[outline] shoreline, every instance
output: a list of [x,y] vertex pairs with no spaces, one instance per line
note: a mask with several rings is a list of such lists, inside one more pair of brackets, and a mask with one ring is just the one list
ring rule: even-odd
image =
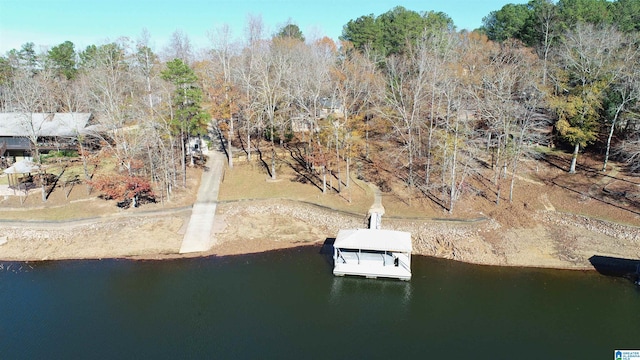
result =
[[[8,241],[0,247],[0,261],[15,262],[29,262],[55,260],[108,259],[153,260],[168,260],[186,258],[251,254],[302,246],[321,246],[341,229],[365,227],[366,217],[348,213],[336,212],[309,204],[285,200],[254,200],[232,203],[219,203],[211,235],[217,243],[207,252],[184,254],[178,253],[190,211],[180,209],[151,213],[130,213],[91,220],[85,219],[70,226],[65,223],[39,223],[35,227],[33,222],[0,222],[0,240],[4,239]],[[607,256],[625,258],[640,258],[640,232],[637,227],[615,224],[570,214],[543,211],[534,214],[542,224],[532,228],[506,227],[491,219],[471,222],[383,218],[383,228],[412,232],[414,254],[454,260],[478,265],[576,270],[595,270],[588,258],[595,256]]]

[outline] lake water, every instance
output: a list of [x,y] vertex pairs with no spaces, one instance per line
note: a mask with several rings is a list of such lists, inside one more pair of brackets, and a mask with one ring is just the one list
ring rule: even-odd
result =
[[0,263],[0,359],[174,359],[185,358],[362,359],[417,358],[440,359],[612,359],[614,349],[640,349],[640,291],[630,281],[589,272],[483,267],[424,257],[413,256],[413,277],[410,282],[333,277],[330,261],[316,246],[244,256],[163,261],[75,261],[32,263]]

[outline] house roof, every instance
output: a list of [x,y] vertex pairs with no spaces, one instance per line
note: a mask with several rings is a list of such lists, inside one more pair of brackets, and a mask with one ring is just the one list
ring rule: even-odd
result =
[[10,167],[4,170],[4,174],[17,174],[32,173],[38,170],[40,165],[34,163],[30,160],[21,160],[17,162]]
[[19,113],[0,113],[0,136],[27,137],[33,135],[32,130],[38,137],[68,137],[76,135],[81,132],[87,125],[91,117],[91,113],[35,113],[31,114]]
[[350,229],[348,230],[340,230],[334,243],[334,247],[341,248],[382,251],[412,252],[411,233],[391,230],[369,229]]

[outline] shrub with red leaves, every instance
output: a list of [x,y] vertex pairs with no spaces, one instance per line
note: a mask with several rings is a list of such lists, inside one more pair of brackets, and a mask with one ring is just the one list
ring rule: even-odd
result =
[[155,202],[155,195],[152,190],[151,184],[148,180],[138,176],[120,175],[112,175],[108,176],[103,176],[89,182],[92,187],[102,193],[101,196],[105,199],[118,201],[118,207],[128,208],[129,206],[137,207],[140,203]]

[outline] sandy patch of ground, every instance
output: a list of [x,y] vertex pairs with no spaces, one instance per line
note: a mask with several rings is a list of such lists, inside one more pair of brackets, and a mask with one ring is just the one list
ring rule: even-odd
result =
[[161,217],[129,217],[99,221],[91,224],[67,225],[24,225],[20,226],[8,225],[0,225],[0,232],[6,240],[5,244],[0,246],[0,259],[7,260],[42,260],[111,258],[145,256],[151,257],[164,254],[173,254],[178,253],[182,239],[181,230],[186,219],[183,217],[171,216]]

